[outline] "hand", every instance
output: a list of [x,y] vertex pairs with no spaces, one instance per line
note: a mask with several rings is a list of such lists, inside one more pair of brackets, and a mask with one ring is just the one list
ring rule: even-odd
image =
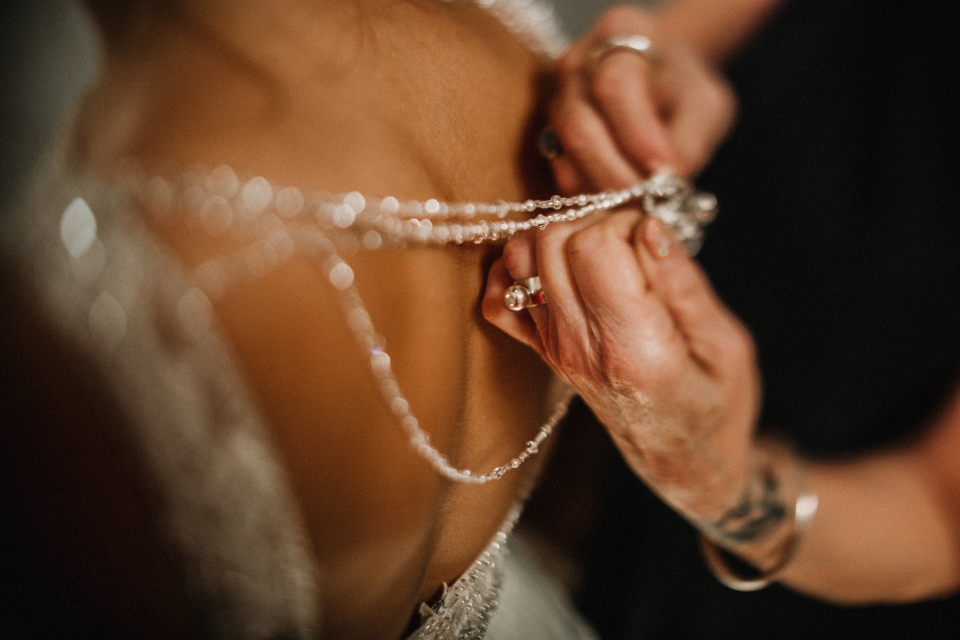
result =
[[[503,257],[492,266],[483,303],[484,316],[507,333],[535,349],[557,374],[574,386],[607,429],[632,469],[669,504],[693,521],[718,522],[743,496],[750,472],[751,442],[759,404],[759,385],[752,340],[746,330],[718,300],[697,264],[687,257],[659,223],[634,211],[621,211],[600,219],[561,224],[513,238],[505,247]],[[515,313],[504,306],[504,291],[517,279],[539,275],[548,304]]]
[[[723,78],[703,59],[681,43],[654,13],[631,7],[618,7],[606,13],[588,35],[571,46],[558,62],[558,91],[550,105],[549,115],[564,152],[552,160],[557,184],[567,194],[627,187],[660,168],[669,168],[681,175],[693,175],[704,166],[733,123],[736,99]],[[654,44],[651,56],[625,50],[612,51],[597,60],[596,52],[613,37],[643,34]]]

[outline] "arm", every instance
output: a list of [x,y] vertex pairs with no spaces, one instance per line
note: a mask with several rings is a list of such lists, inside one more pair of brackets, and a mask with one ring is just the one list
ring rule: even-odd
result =
[[[752,338],[715,296],[699,267],[674,246],[657,221],[642,221],[636,212],[620,212],[603,220],[560,225],[511,241],[491,273],[483,309],[487,318],[540,353],[556,372],[574,385],[606,427],[628,464],[660,497],[712,540],[763,572],[779,565],[794,535],[797,456],[757,439],[754,432],[759,408],[759,388]],[[789,561],[774,577],[795,589],[837,603],[905,602],[940,595],[960,588],[960,462],[960,391],[919,440],[890,450],[843,462],[807,465],[807,482],[819,496],[819,510]],[[549,304],[519,314],[503,307],[503,292],[513,279],[538,273]]]
[[915,442],[884,452],[840,463],[814,465],[810,471],[811,484],[820,497],[820,509],[794,559],[784,571],[780,580],[799,590],[840,602],[902,602],[940,595],[957,589],[960,583],[960,465],[957,454],[960,449],[960,388],[945,409]]

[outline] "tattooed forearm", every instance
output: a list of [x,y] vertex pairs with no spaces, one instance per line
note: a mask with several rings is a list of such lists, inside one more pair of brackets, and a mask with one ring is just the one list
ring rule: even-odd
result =
[[790,511],[787,506],[789,498],[784,496],[783,487],[772,466],[760,463],[755,469],[738,503],[716,521],[701,520],[696,524],[708,536],[721,544],[737,545],[757,541],[776,529],[789,515]]

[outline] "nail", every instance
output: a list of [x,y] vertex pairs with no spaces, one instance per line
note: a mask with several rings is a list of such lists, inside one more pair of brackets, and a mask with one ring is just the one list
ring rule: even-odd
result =
[[649,249],[653,254],[661,258],[665,258],[669,256],[674,244],[673,240],[660,221],[656,219],[652,218],[648,220],[645,232],[645,239]]

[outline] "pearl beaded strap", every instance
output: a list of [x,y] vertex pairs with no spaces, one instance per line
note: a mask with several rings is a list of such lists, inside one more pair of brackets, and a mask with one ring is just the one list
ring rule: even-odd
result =
[[[174,181],[158,176],[146,178],[131,173],[123,180],[148,212],[161,218],[176,213],[184,213],[212,236],[228,235],[246,244],[241,250],[203,262],[195,271],[196,287],[185,300],[188,307],[209,318],[211,302],[243,282],[256,279],[299,253],[313,260],[338,292],[341,308],[360,347],[364,350],[384,401],[407,434],[411,447],[442,476],[455,482],[481,484],[501,477],[536,453],[565,413],[574,392],[568,389],[545,423],[517,456],[485,473],[456,468],[433,445],[412,411],[395,375],[381,335],[377,333],[355,285],[353,271],[341,256],[341,250],[377,249],[385,243],[395,246],[500,242],[518,233],[564,221],[570,221],[636,201],[646,213],[662,220],[691,254],[696,252],[702,240],[703,228],[715,214],[716,202],[712,195],[694,191],[685,180],[664,172],[625,190],[521,202],[447,204],[434,199],[402,202],[393,197],[371,198],[358,193],[334,194],[301,191],[293,187],[280,187],[259,176],[242,180],[227,166],[208,172],[191,172]],[[505,220],[510,214],[539,214],[521,221]]]

